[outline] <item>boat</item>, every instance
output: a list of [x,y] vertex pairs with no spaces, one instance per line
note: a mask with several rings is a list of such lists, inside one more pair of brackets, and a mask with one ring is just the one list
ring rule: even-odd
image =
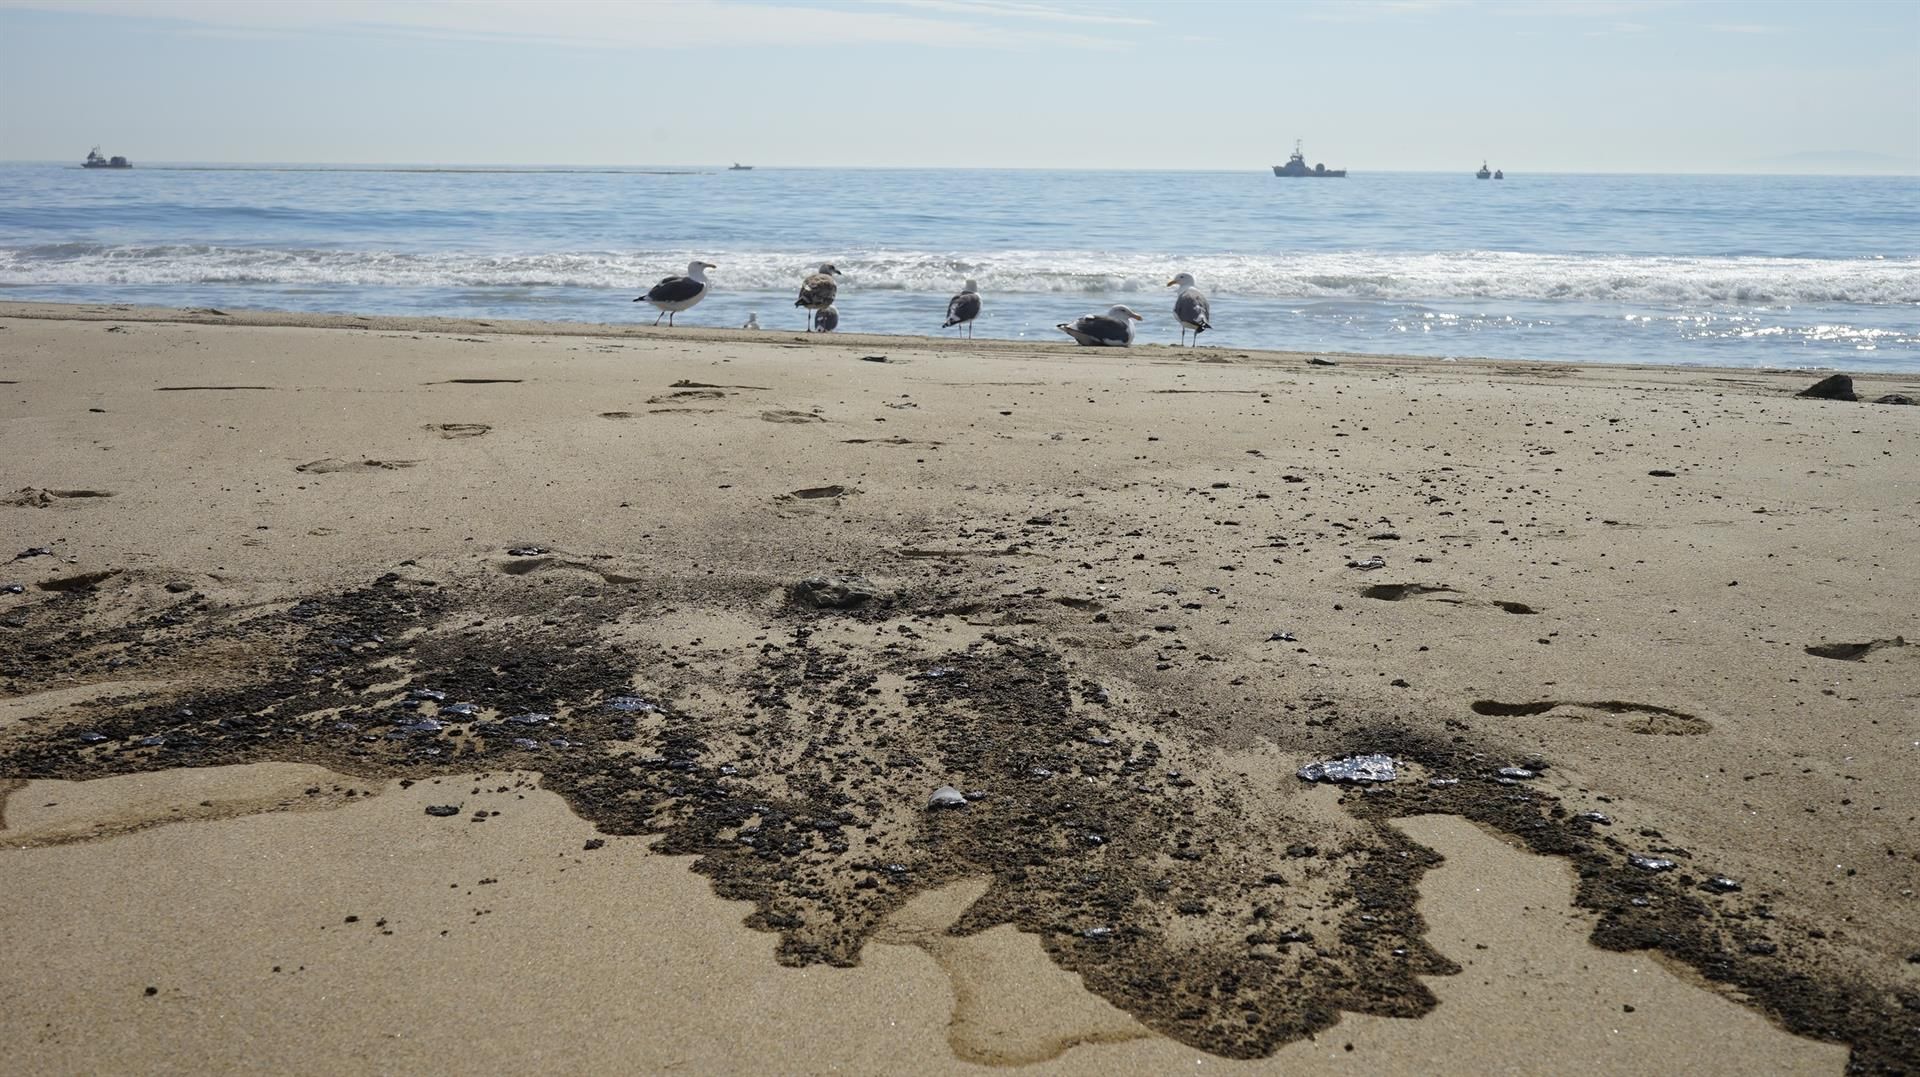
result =
[[1502,170],[1495,170],[1492,177],[1495,180],[1504,180],[1504,174]]
[[1305,163],[1300,141],[1296,140],[1295,149],[1285,164],[1272,166],[1274,175],[1278,177],[1333,178],[1343,178],[1348,174],[1346,169],[1328,169],[1324,163],[1317,163],[1310,167]]
[[1476,178],[1483,180],[1491,178],[1492,174],[1484,160],[1483,165],[1475,174]]
[[730,166],[729,171],[752,171],[754,166],[741,164],[737,162]]
[[123,156],[103,157],[99,151],[99,147],[95,146],[89,153],[82,167],[89,169],[131,169],[132,165],[129,159]]

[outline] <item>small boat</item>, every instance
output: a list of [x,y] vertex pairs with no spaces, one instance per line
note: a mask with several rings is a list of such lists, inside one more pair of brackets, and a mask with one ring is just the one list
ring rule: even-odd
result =
[[1492,174],[1484,160],[1483,165],[1475,174],[1476,178],[1483,180],[1491,178]]
[[132,165],[129,159],[123,156],[103,157],[99,151],[99,147],[95,146],[89,153],[83,164],[83,168],[90,169],[131,169]]
[[1300,141],[1296,139],[1296,145],[1286,164],[1272,166],[1274,175],[1278,177],[1335,178],[1344,178],[1347,174],[1346,169],[1328,169],[1324,163],[1318,163],[1310,167],[1305,163]]
[[737,162],[730,166],[729,171],[752,171],[754,166],[741,164]]
[[1503,170],[1495,170],[1492,177],[1495,180],[1503,180],[1504,178]]

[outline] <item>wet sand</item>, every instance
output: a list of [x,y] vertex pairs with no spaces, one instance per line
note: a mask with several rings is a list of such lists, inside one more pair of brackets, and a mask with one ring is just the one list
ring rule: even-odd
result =
[[[1695,1069],[1887,1070],[1912,1061],[1920,979],[1912,716],[1920,699],[1920,570],[1912,562],[1920,409],[1793,399],[1806,374],[1401,360],[1142,347],[1127,353],[942,341],[0,306],[1,552],[51,549],[0,567],[0,639],[0,780],[35,781],[6,799],[0,921],[21,957],[0,980],[4,1028],[38,1044],[44,1069],[467,1069],[481,1056],[532,1067],[880,1070],[1032,1064],[1066,1072],[1227,1066]],[[1292,774],[1305,761],[1367,750],[1396,755],[1400,779],[1366,791],[1307,786]],[[852,607],[816,607],[798,580],[854,573]],[[985,794],[958,812],[923,808],[939,784]],[[1911,379],[1862,382],[1863,394],[1920,391]]]

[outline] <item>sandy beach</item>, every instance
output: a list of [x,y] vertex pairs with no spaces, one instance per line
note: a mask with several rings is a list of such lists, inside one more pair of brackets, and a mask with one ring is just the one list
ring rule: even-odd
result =
[[[1388,358],[1149,346],[1120,351],[1004,342],[0,303],[0,562],[0,720],[0,1031],[22,1072],[807,1072],[1311,1072],[1898,1073],[1920,1068],[1920,561],[1920,407],[1798,399],[1809,372]],[[1363,786],[1302,781],[1303,764],[1372,752],[1394,757],[1395,780]],[[1862,398],[1920,392],[1908,374],[1857,379]],[[967,803],[929,809],[942,785]]]

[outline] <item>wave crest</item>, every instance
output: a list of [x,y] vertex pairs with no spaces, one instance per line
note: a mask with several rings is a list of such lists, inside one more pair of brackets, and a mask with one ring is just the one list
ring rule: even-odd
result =
[[[1920,259],[1705,258],[1554,255],[1480,251],[1409,253],[1355,251],[1267,256],[1221,254],[1187,257],[1154,254],[1011,250],[974,255],[919,251],[861,251],[831,254],[847,289],[950,293],[970,276],[988,293],[1159,293],[1172,272],[1191,271],[1211,292],[1285,300],[1565,300],[1685,306],[1708,304],[1920,304]],[[109,245],[65,243],[0,249],[0,286],[201,284],[336,287],[632,290],[682,268],[695,251],[497,253],[257,248],[208,245]],[[785,292],[816,267],[822,257],[785,251],[698,251],[722,267],[710,275],[718,289]]]

